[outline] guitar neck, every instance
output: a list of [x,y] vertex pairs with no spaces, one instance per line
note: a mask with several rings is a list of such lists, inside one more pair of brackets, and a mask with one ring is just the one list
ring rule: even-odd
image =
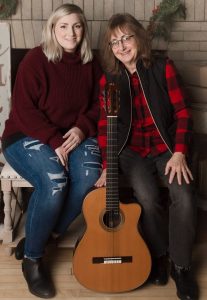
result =
[[106,209],[111,211],[112,210],[119,212],[119,199],[118,170],[118,143],[117,122],[117,116],[108,116],[107,119],[107,167],[106,188]]

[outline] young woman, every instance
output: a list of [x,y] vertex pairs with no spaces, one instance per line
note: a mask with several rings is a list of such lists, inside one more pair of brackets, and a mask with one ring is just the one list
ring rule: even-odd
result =
[[35,48],[30,51],[20,64],[13,92],[11,114],[6,122],[5,129],[2,139],[5,158],[14,169],[34,186],[34,191],[29,201],[26,225],[26,239],[20,242],[19,249],[24,248],[23,273],[28,285],[30,292],[39,297],[48,298],[55,296],[55,289],[51,280],[44,270],[41,258],[44,254],[46,244],[51,235],[55,237],[62,235],[81,210],[82,202],[86,194],[94,185],[100,175],[101,165],[101,158],[96,138],[97,132],[97,124],[99,112],[98,93],[98,84],[101,74],[101,69],[93,55],[90,47],[86,20],[81,9],[77,6],[72,4],[64,4],[55,10],[49,18],[43,31],[41,46]]
[[[155,284],[163,285],[167,283],[168,276],[167,267],[167,253],[169,252],[171,263],[171,275],[176,284],[178,297],[182,299],[195,300],[198,296],[197,285],[191,277],[191,258],[195,232],[196,203],[193,192],[192,183],[193,178],[187,162],[187,156],[189,156],[189,145],[191,141],[192,124],[185,98],[173,62],[168,59],[152,59],[150,45],[146,32],[140,23],[132,16],[128,14],[117,14],[112,16],[108,23],[103,41],[103,64],[106,72],[100,80],[100,94],[101,112],[99,124],[99,135],[98,139],[102,154],[104,169],[102,175],[96,184],[97,188],[106,184],[106,172],[107,168],[106,155],[106,129],[107,123],[103,100],[105,87],[107,82],[115,82],[120,90],[120,108],[118,116],[118,150],[120,170],[133,189],[134,195],[142,207],[142,229],[146,241],[150,249],[153,259],[151,279]],[[164,181],[169,190],[171,201],[169,209],[169,225],[167,221],[166,212],[162,206],[157,177],[158,176]]]

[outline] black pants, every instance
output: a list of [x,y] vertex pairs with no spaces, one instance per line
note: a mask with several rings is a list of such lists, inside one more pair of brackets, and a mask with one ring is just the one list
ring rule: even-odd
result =
[[[168,184],[168,176],[164,175],[166,163],[171,158],[171,153],[167,152],[156,157],[150,157],[142,158],[136,153],[127,148],[122,151],[119,159],[119,163],[121,171],[133,190],[135,197],[142,208],[141,225],[145,240],[148,245],[152,255],[157,257],[169,252],[170,257],[175,264],[179,266],[187,267],[191,264],[192,250],[195,237],[196,225],[196,202],[192,183],[187,185],[183,179],[182,185],[179,186],[175,177],[172,184]],[[169,208],[169,215],[167,214],[160,197],[160,189],[158,184],[157,175],[163,180],[168,188],[171,201]]]

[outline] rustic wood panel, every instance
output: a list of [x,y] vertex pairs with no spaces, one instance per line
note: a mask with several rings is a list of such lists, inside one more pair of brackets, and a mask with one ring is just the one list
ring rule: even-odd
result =
[[[24,35],[23,31],[22,22],[21,20],[12,20],[12,28],[14,35],[15,43],[15,47],[18,48],[25,48],[25,42]],[[13,45],[12,46],[13,48]]]
[[41,20],[39,21],[34,21],[36,20],[32,21],[33,30],[34,36],[34,42],[35,46],[39,45],[41,40],[42,32],[43,25]]
[[125,0],[125,12],[130,14],[134,16],[135,10],[135,2],[136,1],[132,0],[131,1]]
[[93,20],[93,0],[85,0],[84,3],[84,7],[83,7],[85,15],[87,20]]
[[104,4],[104,0],[100,0],[98,1],[94,1],[94,20],[103,20],[103,12]]
[[93,21],[92,24],[92,37],[91,35],[92,40],[91,45],[92,43],[92,48],[94,49],[98,49],[99,43],[99,35],[100,31],[101,23],[100,21]]
[[[63,3],[68,3],[70,1],[66,0],[63,0]],[[73,1],[71,0],[70,3],[73,3]]]
[[89,38],[91,42],[92,40],[92,22],[91,21],[87,21],[87,23],[89,34]]
[[123,13],[124,11],[124,0],[114,0],[114,13]]
[[35,20],[41,20],[42,18],[42,0],[32,0],[32,19]]
[[113,7],[114,1],[112,0],[104,0],[104,13],[103,11],[104,16],[104,20],[108,20],[109,16],[111,16],[114,12],[114,5]]
[[83,0],[73,0],[73,3],[79,6],[79,7],[83,9],[84,5],[83,1],[84,2]]
[[53,3],[53,11],[55,9],[61,5],[62,5],[62,0],[54,0],[52,1]]
[[32,25],[32,21],[30,20],[23,20],[22,22],[23,28],[23,32],[25,40],[25,48],[33,48],[35,46],[34,33],[33,29],[34,27]]
[[154,4],[154,0],[147,0],[149,1],[145,1],[145,20],[149,20],[149,19],[152,14],[152,12],[155,6]]
[[49,17],[52,12],[53,8],[52,9],[52,4],[53,4],[51,0],[42,0],[42,5],[43,15],[43,19],[45,20]]
[[14,31],[13,30],[12,21],[9,21],[8,23],[10,26],[11,42],[11,45],[13,48],[16,47],[15,40]]
[[144,20],[145,13],[144,8],[145,7],[144,4],[144,0],[139,0],[141,1],[135,1],[135,17],[139,20]]
[[101,21],[101,25],[99,30],[99,34],[98,39],[99,37],[98,42],[98,49],[100,49],[103,35],[105,31],[107,25],[107,21],[103,21],[102,23]]
[[31,19],[32,13],[32,4],[31,0],[22,0],[22,19]]

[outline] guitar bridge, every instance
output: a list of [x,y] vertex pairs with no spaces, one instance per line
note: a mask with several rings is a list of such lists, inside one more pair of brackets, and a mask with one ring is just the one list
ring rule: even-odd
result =
[[92,259],[92,263],[95,264],[117,264],[128,263],[132,263],[132,256],[119,256],[117,257],[93,257]]

